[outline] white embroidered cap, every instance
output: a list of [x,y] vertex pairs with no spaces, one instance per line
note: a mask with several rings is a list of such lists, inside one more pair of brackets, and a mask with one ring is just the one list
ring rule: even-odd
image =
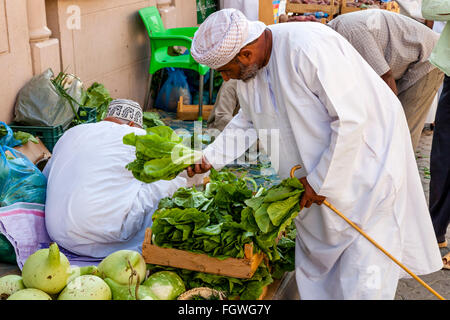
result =
[[123,99],[117,99],[110,102],[107,113],[106,117],[114,117],[128,121],[132,121],[137,124],[143,127],[143,114],[141,106],[136,102],[131,100]]
[[198,62],[214,69],[220,68],[230,62],[239,52],[244,47],[249,43],[257,39],[264,31],[267,27],[263,22],[257,21],[249,21],[242,12],[236,9],[223,9],[212,14],[202,23],[193,38],[191,49],[191,56]]

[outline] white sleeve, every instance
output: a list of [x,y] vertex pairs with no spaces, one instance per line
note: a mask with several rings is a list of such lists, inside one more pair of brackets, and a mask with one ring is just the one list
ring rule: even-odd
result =
[[144,205],[148,209],[152,209],[157,207],[160,200],[166,197],[171,197],[178,189],[183,187],[187,187],[187,179],[180,175],[171,180],[162,180],[156,181],[152,183],[143,183],[141,189],[140,193],[142,192],[146,195]]
[[222,132],[217,137],[212,144],[211,144],[204,150],[203,154],[207,160],[216,170],[220,170],[225,166],[241,156],[257,141],[257,134],[252,122],[246,117],[242,107],[237,114],[228,124]]

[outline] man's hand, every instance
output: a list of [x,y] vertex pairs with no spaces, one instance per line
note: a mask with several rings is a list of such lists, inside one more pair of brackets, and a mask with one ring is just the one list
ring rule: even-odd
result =
[[314,203],[320,205],[323,203],[326,198],[326,197],[318,195],[316,193],[312,187],[309,184],[305,176],[301,178],[299,178],[300,182],[304,185],[305,190],[300,201],[300,208],[304,207],[308,208]]
[[394,93],[396,95],[398,95],[398,91],[397,89],[396,82],[393,76],[392,70],[389,70],[388,72],[381,76],[381,77],[391,89]]
[[205,157],[202,157],[202,163],[200,164],[195,164],[192,166],[187,167],[186,172],[187,170],[187,174],[189,177],[193,177],[196,174],[201,174],[205,173],[211,169],[212,167],[212,165],[207,161]]

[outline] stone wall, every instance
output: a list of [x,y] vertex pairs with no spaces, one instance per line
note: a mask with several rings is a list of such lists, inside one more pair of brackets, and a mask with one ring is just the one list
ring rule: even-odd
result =
[[29,33],[27,21],[27,10],[26,1],[10,0],[0,0],[0,102],[0,121],[9,122],[13,116],[13,107],[18,90],[29,80],[33,73],[31,55],[31,51],[29,41]]
[[148,37],[138,14],[139,9],[149,6],[156,5],[156,0],[137,1],[133,0],[104,0],[86,1],[49,0],[47,4],[48,25],[55,33],[61,44],[61,69],[78,76],[83,82],[86,88],[94,82],[100,82],[108,88],[113,98],[122,98],[133,99],[140,103],[144,103],[150,53]]
[[144,104],[147,86],[150,51],[148,35],[138,13],[138,9],[164,2],[164,7],[170,9],[161,14],[166,27],[190,27],[196,25],[196,0],[171,0],[167,1],[153,0],[0,0],[0,101],[0,121],[10,122],[13,116],[13,110],[18,91],[35,74],[39,74],[50,66],[56,75],[60,70],[77,75],[83,82],[86,89],[94,82],[100,82],[108,88],[113,98],[128,98]]

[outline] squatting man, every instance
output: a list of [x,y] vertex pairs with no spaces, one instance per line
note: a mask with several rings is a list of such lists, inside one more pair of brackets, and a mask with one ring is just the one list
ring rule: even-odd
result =
[[227,148],[236,139],[236,129],[279,129],[278,150],[266,150],[271,160],[279,158],[278,173],[281,178],[288,178],[292,167],[299,165],[303,168],[295,173],[306,189],[299,205],[303,208],[295,220],[297,230],[296,247],[296,279],[301,299],[394,299],[399,278],[408,276],[403,270],[322,203],[326,199],[372,237],[378,243],[416,274],[426,274],[440,270],[443,266],[432,225],[413,152],[409,130],[401,103],[393,92],[347,40],[326,25],[312,22],[294,22],[267,26],[260,21],[250,21],[237,9],[224,9],[209,16],[199,28],[193,39],[191,53],[195,60],[220,72],[224,80],[236,79],[240,110],[227,125],[224,131],[203,152],[202,163],[186,169],[189,176],[205,173],[211,168],[220,169],[240,156],[259,138],[256,134],[249,137],[248,144],[238,144],[237,148]]
[[56,144],[52,155],[43,172],[47,179],[46,215],[45,220],[47,229],[51,239],[66,249],[80,255],[101,259],[116,251],[126,249],[141,252],[146,228],[152,225],[151,217],[162,198],[171,196],[178,188],[187,187],[193,182],[183,173],[171,181],[162,180],[147,184],[135,179],[125,165],[136,159],[135,148],[123,143],[123,137],[130,133],[144,136],[142,108],[139,104],[130,100],[119,99],[111,102],[108,109],[106,118],[101,122],[80,125],[67,130]]

